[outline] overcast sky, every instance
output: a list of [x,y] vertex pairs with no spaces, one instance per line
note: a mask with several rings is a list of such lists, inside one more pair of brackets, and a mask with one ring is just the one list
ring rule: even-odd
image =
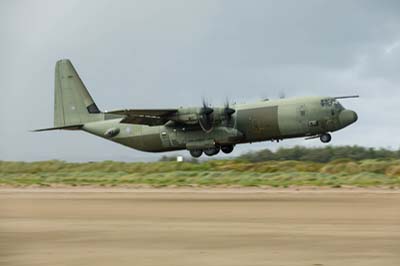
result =
[[[226,98],[238,102],[249,102],[264,98],[277,98],[283,90],[287,97],[315,95],[335,96],[360,93],[362,98],[342,101],[344,106],[358,112],[360,118],[357,123],[333,135],[332,145],[358,145],[398,149],[400,137],[400,1],[296,1],[217,1],[160,0],[126,1],[41,1],[0,0],[0,160],[35,160],[58,159],[72,161],[121,160],[131,161],[156,159],[162,156],[133,150],[81,132],[63,132],[29,133],[30,129],[52,127],[53,117],[54,66],[57,59],[70,58],[101,110],[125,108],[154,108],[199,105],[203,96],[215,105],[223,104]],[[284,140],[280,144],[268,142],[237,146],[235,154],[255,149],[300,145],[321,146],[319,140]]]

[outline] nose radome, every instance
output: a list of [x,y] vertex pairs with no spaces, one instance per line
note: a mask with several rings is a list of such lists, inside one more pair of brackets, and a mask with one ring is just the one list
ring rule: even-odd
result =
[[357,113],[351,110],[344,110],[340,113],[339,118],[339,119],[342,125],[345,126],[349,125],[357,121],[358,120],[358,116]]
[[353,117],[354,121],[352,122],[356,122],[358,120],[358,116],[356,112],[354,111],[350,111],[353,113]]

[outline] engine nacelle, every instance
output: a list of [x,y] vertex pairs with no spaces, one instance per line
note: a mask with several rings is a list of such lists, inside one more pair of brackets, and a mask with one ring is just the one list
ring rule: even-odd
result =
[[225,120],[225,126],[231,126],[231,117],[236,110],[229,108],[195,107],[193,108],[180,108],[175,114],[170,117],[170,120],[181,124],[192,125],[200,125],[204,132],[209,132],[213,130],[217,126],[221,125]]
[[180,108],[177,112],[170,117],[169,118],[170,120],[178,123],[190,125],[194,125],[198,123],[199,117],[199,112],[200,108]]

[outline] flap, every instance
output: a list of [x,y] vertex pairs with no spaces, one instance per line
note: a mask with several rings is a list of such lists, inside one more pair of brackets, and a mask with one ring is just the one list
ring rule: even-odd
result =
[[131,116],[156,116],[160,117],[164,116],[168,116],[177,112],[179,110],[175,109],[121,109],[123,110],[108,111],[105,113],[109,114],[113,114]]
[[175,109],[124,109],[122,110],[108,111],[107,114],[125,115],[125,118],[121,120],[121,123],[142,124],[152,126],[161,125],[165,124],[169,119],[170,121],[170,116],[174,114],[179,110]]
[[120,121],[120,123],[137,124],[147,125],[152,126],[163,125],[170,119],[165,119],[158,117],[154,117],[136,116],[126,116],[125,118]]

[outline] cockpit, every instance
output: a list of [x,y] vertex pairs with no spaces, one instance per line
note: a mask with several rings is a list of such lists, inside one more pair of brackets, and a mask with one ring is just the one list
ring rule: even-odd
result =
[[336,99],[332,98],[323,98],[325,99],[321,99],[320,103],[322,107],[327,108],[332,108],[338,111],[344,110],[344,108]]

